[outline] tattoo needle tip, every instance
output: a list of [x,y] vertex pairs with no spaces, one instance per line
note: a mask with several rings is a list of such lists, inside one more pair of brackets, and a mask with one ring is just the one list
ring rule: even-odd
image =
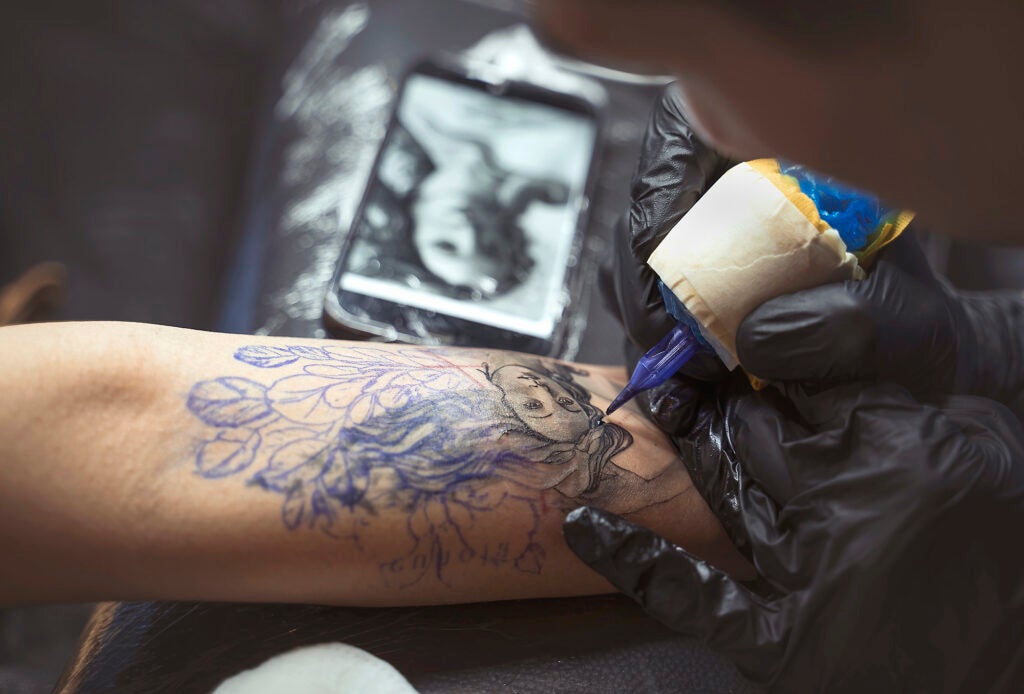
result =
[[610,415],[620,408],[632,399],[638,392],[628,385],[610,404],[606,409],[606,414]]
[[670,378],[700,350],[700,344],[687,324],[678,323],[665,337],[639,360],[627,385],[607,408],[606,413],[611,414],[641,392],[661,384]]

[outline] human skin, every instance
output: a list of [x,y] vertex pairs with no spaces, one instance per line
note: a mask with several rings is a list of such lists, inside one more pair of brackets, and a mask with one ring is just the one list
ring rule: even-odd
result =
[[1020,76],[1024,45],[1018,38],[1024,25],[1024,3],[984,0],[967,5],[951,0],[872,2],[889,16],[866,30],[841,19],[841,11],[867,12],[852,2],[821,5],[840,18],[829,31],[800,32],[797,23],[783,29],[736,8],[730,0],[538,0],[537,25],[558,46],[588,59],[654,68],[677,77],[702,138],[739,160],[781,155],[881,195],[894,205],[916,210],[926,226],[952,235],[1015,242],[1024,241],[1018,210],[1019,171],[1024,167],[1021,126],[1024,121],[1024,90]]
[[740,578],[752,574],[694,488],[673,446],[631,407],[606,418],[602,413],[625,376],[619,368],[581,367],[514,353],[224,335],[134,324],[68,323],[0,328],[0,363],[4,364],[0,422],[0,553],[9,558],[0,574],[0,603],[152,599],[300,602],[357,605],[429,604],[611,592],[611,587],[576,559],[562,542],[561,522],[568,510],[582,504],[598,505],[648,525]]

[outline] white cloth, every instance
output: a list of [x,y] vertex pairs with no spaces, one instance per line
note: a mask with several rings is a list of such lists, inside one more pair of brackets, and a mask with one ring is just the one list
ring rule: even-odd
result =
[[325,643],[298,649],[273,657],[255,668],[237,674],[221,683],[213,694],[415,694],[415,690],[393,666],[361,649],[343,643]]

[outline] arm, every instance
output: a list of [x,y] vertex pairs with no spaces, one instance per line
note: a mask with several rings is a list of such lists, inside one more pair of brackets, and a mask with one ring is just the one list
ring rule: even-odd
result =
[[598,367],[581,368],[518,354],[221,335],[139,325],[93,323],[0,328],[0,435],[0,549],[15,559],[0,572],[0,602],[155,598],[373,604],[438,603],[593,593],[611,590],[567,551],[560,526],[567,510],[583,503],[601,506],[652,527],[729,571],[749,571],[693,487],[671,446],[655,428],[629,409],[606,420],[600,412],[617,390],[620,371]]

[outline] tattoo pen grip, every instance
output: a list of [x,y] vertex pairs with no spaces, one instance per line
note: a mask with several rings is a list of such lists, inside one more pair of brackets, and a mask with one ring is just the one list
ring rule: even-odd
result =
[[677,323],[675,327],[656,345],[640,359],[627,385],[611,403],[605,412],[610,415],[642,391],[647,390],[663,383],[676,373],[701,349],[701,345],[689,326],[683,323]]

